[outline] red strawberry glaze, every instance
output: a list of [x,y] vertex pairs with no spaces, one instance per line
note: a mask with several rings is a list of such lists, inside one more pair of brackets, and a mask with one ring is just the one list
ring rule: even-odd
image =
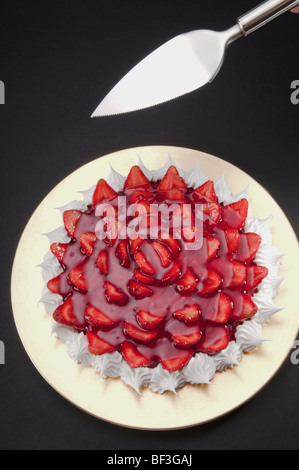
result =
[[[63,247],[63,257],[58,249],[53,251],[63,268],[63,272],[59,277],[59,290],[64,300],[70,301],[78,330],[93,331],[90,352],[99,354],[101,350],[117,350],[130,357],[130,365],[134,368],[134,353],[136,357],[136,368],[143,364],[154,366],[161,362],[163,367],[175,370],[185,365],[196,351],[214,354],[225,348],[233,335],[238,319],[246,320],[245,312],[250,318],[248,301],[243,310],[244,295],[252,296],[253,291],[247,288],[246,280],[250,279],[251,285],[258,285],[253,282],[255,245],[260,240],[252,234],[248,244],[244,232],[244,223],[247,213],[248,204],[245,199],[238,204],[224,207],[218,204],[212,181],[195,190],[186,187],[173,166],[160,183],[152,184],[146,182],[145,177],[134,166],[130,174],[130,183],[120,195],[125,196],[127,207],[131,204],[132,198],[157,204],[169,199],[169,191],[180,191],[194,216],[195,204],[203,204],[203,244],[195,250],[185,250],[185,241],[172,238],[164,242],[162,237],[153,240],[149,239],[136,243],[126,240],[96,239],[88,252],[84,251],[80,242],[81,235],[95,233],[97,223],[103,218],[95,215],[95,208],[91,206],[77,219],[71,242]],[[85,313],[87,305],[93,307],[110,319],[109,327],[101,326],[96,322],[86,321]],[[148,312],[154,318],[163,319],[155,322],[158,327],[153,331],[151,326],[147,329],[138,322],[138,311]],[[198,317],[190,321],[175,317],[174,313],[191,306],[198,309]],[[100,271],[97,261],[99,254],[106,252],[107,274]],[[69,273],[78,267],[88,289],[82,290],[82,279],[77,280]],[[102,179],[96,190],[97,199],[101,200]],[[60,309],[59,315],[53,316],[61,322],[67,324]],[[259,274],[258,283],[266,276],[266,270]],[[108,202],[116,207],[118,199],[112,198]],[[226,231],[232,228],[229,246]],[[106,194],[113,194],[108,189],[104,184]],[[211,252],[211,239],[216,249]],[[95,346],[97,335],[101,341]],[[170,232],[174,235],[170,219]],[[133,218],[128,216],[126,224]],[[235,248],[233,253],[228,246]],[[161,227],[158,220],[159,235]],[[134,275],[138,271],[141,276]]]

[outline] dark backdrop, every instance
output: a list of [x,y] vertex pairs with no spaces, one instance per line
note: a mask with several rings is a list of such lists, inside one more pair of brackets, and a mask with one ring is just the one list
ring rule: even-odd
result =
[[241,39],[231,46],[222,70],[213,84],[182,98],[148,110],[120,116],[91,120],[90,115],[111,87],[137,62],[153,49],[177,34],[199,28],[224,29],[231,26],[235,18],[256,4],[256,0],[170,0],[72,0],[32,1],[6,0],[1,2],[0,27],[0,78],[6,85],[6,105],[0,105],[1,207],[1,308],[0,339],[5,343],[6,363],[0,366],[0,448],[5,449],[178,449],[298,449],[297,424],[299,417],[298,397],[299,381],[299,368],[288,359],[268,386],[243,407],[212,423],[186,430],[167,432],[144,432],[120,428],[89,416],[69,403],[52,389],[37,372],[25,352],[15,329],[10,302],[10,273],[15,249],[23,229],[35,208],[54,186],[75,169],[98,156],[129,147],[148,145],[167,145],[188,147],[211,153],[240,167],[268,189],[289,218],[298,235],[299,231],[298,198],[298,151],[299,107],[290,103],[291,82],[299,78],[299,16],[288,13],[246,39]]

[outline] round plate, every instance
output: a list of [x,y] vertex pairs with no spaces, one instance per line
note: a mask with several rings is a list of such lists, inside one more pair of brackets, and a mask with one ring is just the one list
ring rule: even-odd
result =
[[[240,169],[218,158],[198,151],[176,147],[152,146],[122,150],[94,160],[75,171],[54,188],[40,204],[30,219],[21,237],[14,260],[11,283],[12,304],[16,326],[22,342],[35,367],[53,388],[76,406],[94,416],[118,425],[142,429],[166,430],[194,426],[220,417],[243,404],[256,394],[276,373],[290,352],[299,328],[298,304],[297,300],[299,255],[297,239],[290,224],[282,211],[266,190]],[[37,268],[49,248],[48,239],[43,234],[53,230],[62,224],[60,212],[54,209],[78,198],[78,191],[90,188],[101,178],[106,178],[110,171],[110,165],[125,176],[131,167],[138,162],[138,155],[149,169],[159,169],[167,160],[169,154],[177,166],[189,171],[197,162],[205,175],[211,179],[218,179],[224,172],[227,185],[234,194],[243,190],[249,184],[249,201],[254,216],[263,219],[273,215],[270,225],[274,243],[284,255],[280,275],[285,277],[275,304],[286,307],[263,326],[263,337],[268,340],[249,354],[243,354],[242,366],[215,375],[212,385],[184,386],[176,395],[168,392],[161,395],[146,388],[141,396],[119,379],[101,379],[93,368],[76,364],[68,355],[64,344],[51,334],[51,318],[39,302],[43,285],[41,269]]]

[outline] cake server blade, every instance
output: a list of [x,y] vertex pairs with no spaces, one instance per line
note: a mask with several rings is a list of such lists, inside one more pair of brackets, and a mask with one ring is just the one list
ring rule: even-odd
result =
[[268,0],[259,5],[249,12],[238,18],[234,26],[225,31],[197,30],[182,34],[170,40],[150,54],[125,75],[114,87],[102,101],[90,117],[95,117],[125,113],[150,107],[173,99],[195,90],[212,81],[219,71],[223,62],[226,50],[233,41],[241,37],[245,37],[282,14],[298,5],[299,1],[281,0]]

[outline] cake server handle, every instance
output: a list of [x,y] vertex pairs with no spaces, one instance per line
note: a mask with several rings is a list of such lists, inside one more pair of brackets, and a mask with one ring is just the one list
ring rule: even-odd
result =
[[238,18],[237,21],[242,32],[243,36],[247,36],[253,32],[257,30],[271,21],[284,13],[299,5],[299,0],[267,0],[243,15]]

